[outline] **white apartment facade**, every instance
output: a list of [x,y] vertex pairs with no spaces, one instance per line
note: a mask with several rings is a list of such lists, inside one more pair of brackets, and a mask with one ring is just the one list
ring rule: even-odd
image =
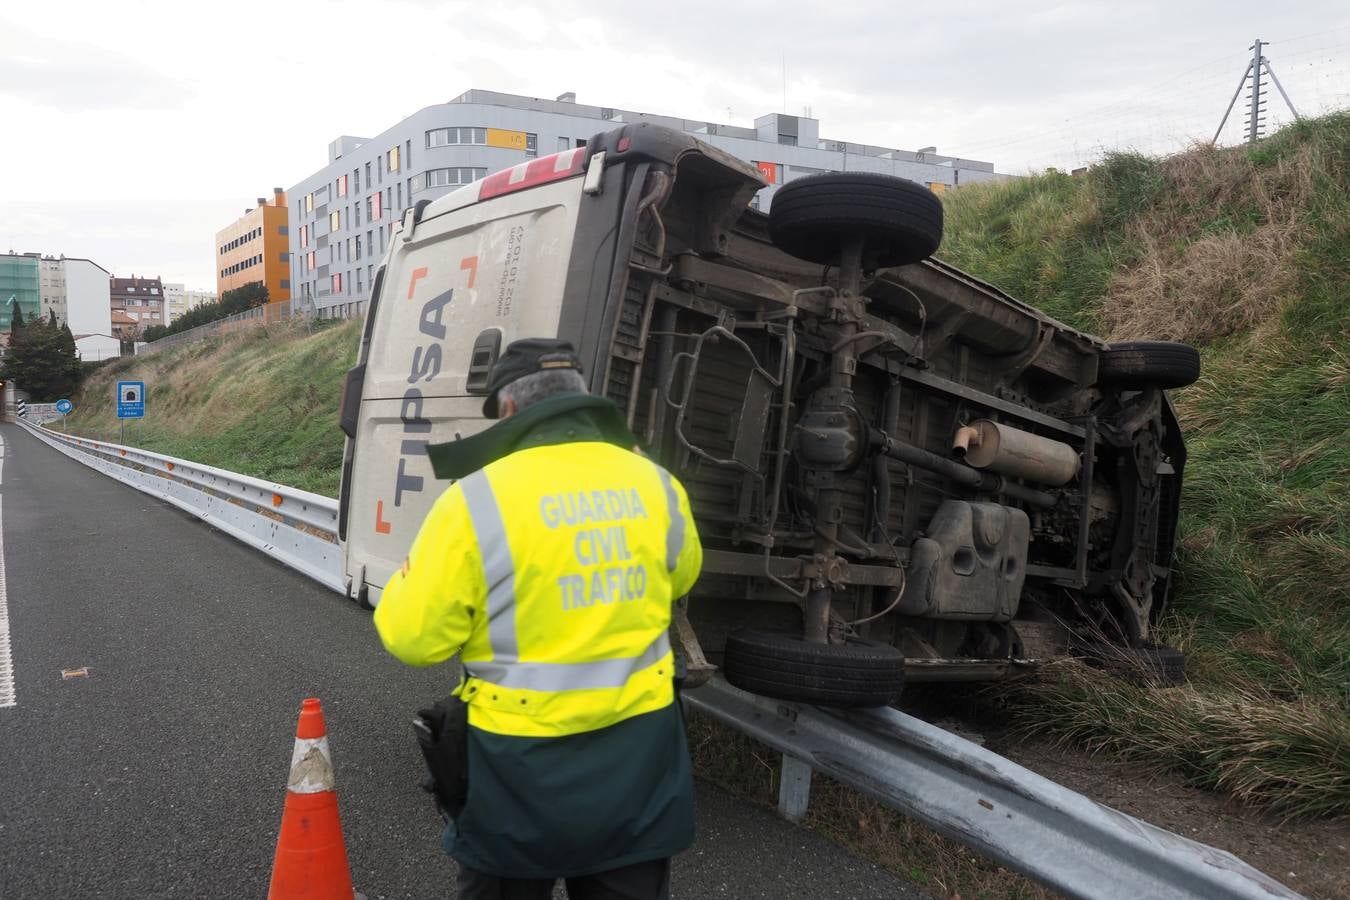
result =
[[218,298],[214,291],[204,290],[186,289],[184,283],[169,283],[165,282],[163,288],[168,324],[171,324],[187,312],[203,304],[210,302],[215,302]]
[[393,225],[409,206],[438,197],[525,160],[584,145],[591,136],[634,122],[648,122],[682,130],[754,164],[768,183],[751,204],[767,211],[777,187],[797,177],[831,171],[879,172],[909,178],[939,192],[961,184],[1008,177],[995,173],[993,163],[937,154],[933,148],[911,151],[821,138],[817,119],[777,114],[761,115],[750,128],[576,103],[571,93],[549,100],[472,89],[449,102],[422,109],[373,138],[341,136],[329,144],[327,165],[289,189],[290,216],[289,237],[293,310],[322,315],[356,315],[364,308]]

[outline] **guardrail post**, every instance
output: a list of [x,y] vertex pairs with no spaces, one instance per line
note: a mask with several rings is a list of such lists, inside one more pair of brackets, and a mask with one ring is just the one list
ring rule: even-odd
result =
[[791,822],[799,822],[805,815],[809,806],[812,769],[808,764],[787,754],[782,754],[778,808],[779,813]]

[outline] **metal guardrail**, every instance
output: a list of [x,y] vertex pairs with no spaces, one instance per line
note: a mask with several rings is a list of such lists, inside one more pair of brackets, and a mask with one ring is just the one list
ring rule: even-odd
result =
[[1231,854],[1169,832],[1098,803],[938,727],[893,709],[845,712],[785,703],[752,695],[717,679],[684,695],[688,706],[740,729],[753,738],[987,856],[1071,897],[1117,900],[1144,898],[1298,898],[1297,894]]
[[[772,700],[743,692],[719,678],[684,694],[686,704],[785,754],[782,805],[789,814],[805,812],[811,769],[825,774],[1070,897],[1116,900],[1143,898],[1202,898],[1206,900],[1300,898],[1296,893],[1227,852],[1191,840],[1106,807],[942,729],[892,709],[841,712]],[[344,592],[337,541],[337,501],[316,494],[139,449],[62,434],[23,423],[31,433],[72,458],[179,507],[338,592]]]

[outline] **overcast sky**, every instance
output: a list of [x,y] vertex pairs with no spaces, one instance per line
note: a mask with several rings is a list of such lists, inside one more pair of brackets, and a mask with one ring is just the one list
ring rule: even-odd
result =
[[[1165,153],[1212,135],[1245,67],[1253,37],[1272,42],[1266,54],[1294,103],[1306,114],[1350,106],[1350,4],[1330,0],[1043,2],[722,2],[638,3],[616,0],[498,3],[279,0],[218,3],[50,0],[0,5],[0,168],[7,180],[0,206],[0,248],[90,257],[117,275],[146,274],[214,290],[213,235],[275,186],[288,188],[326,164],[326,144],[339,134],[373,136],[415,111],[476,87],[548,98],[573,90],[580,102],[745,125],[766,112],[812,113],[824,137],[911,149],[935,144],[940,152],[993,161],[1000,173],[1074,167],[1117,147]],[[1271,94],[1271,125],[1289,120],[1277,95]],[[1243,113],[1237,110],[1221,141],[1237,141]]]

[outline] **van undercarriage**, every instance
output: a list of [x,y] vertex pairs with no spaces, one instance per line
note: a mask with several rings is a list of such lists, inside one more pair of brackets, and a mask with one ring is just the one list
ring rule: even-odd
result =
[[767,674],[796,699],[794,675],[823,674],[791,663],[804,649],[792,640],[865,652],[877,644],[901,650],[908,681],[992,679],[1028,662],[1063,654],[1076,634],[1106,636],[1127,647],[1143,647],[1167,598],[1185,449],[1164,387],[1176,385],[1166,363],[1175,345],[1110,348],[936,259],[886,267],[869,258],[869,237],[854,235],[808,261],[787,253],[773,241],[770,218],[753,211],[718,218],[709,199],[726,197],[733,214],[748,200],[707,176],[706,156],[687,168],[652,163],[643,176],[637,225],[599,388],[623,409],[648,450],[686,484],[705,549],[704,573],[689,603],[688,616],[703,652],[755,688]]

